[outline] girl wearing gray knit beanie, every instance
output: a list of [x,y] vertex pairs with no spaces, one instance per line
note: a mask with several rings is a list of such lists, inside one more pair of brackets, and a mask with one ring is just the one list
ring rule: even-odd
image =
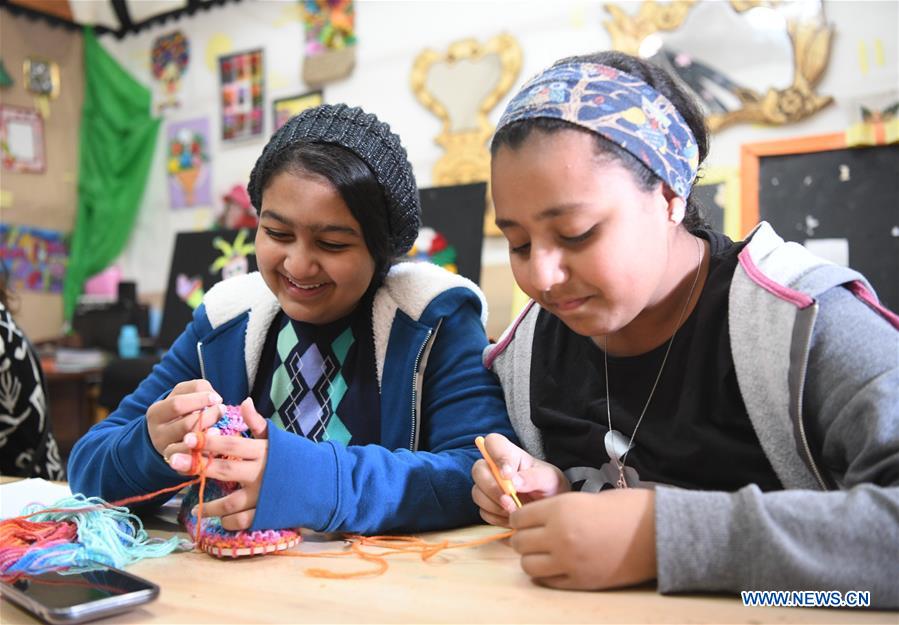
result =
[[[211,288],[188,327],[152,374],[124,404],[76,445],[69,469],[75,491],[116,499],[176,485],[190,470],[190,447],[198,414],[204,428],[218,421],[222,404],[238,404],[253,437],[205,436],[204,452],[213,457],[205,470],[208,478],[240,482],[241,489],[204,505],[204,515],[218,516],[227,531],[304,527],[320,531],[372,532],[429,530],[473,523],[480,519],[471,498],[471,468],[478,455],[473,439],[490,431],[513,437],[500,386],[480,361],[485,346],[486,302],[476,284],[428,263],[394,262],[413,245],[420,223],[419,192],[404,148],[387,124],[355,107],[323,105],[298,114],[272,136],[252,170],[248,190],[261,219],[255,243],[259,272],[226,280]],[[135,458],[131,463],[112,462],[112,456]],[[125,436],[136,428],[148,435]],[[125,475],[132,466],[140,475]]]

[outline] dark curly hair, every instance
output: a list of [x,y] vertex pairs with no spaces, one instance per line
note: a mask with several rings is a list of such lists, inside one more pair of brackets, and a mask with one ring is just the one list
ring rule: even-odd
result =
[[[604,51],[586,55],[570,57],[559,60],[554,65],[573,63],[595,63],[615,68],[640,79],[668,98],[679,112],[692,131],[698,147],[699,163],[703,162],[708,153],[708,133],[701,109],[695,102],[674,80],[665,70],[649,62],[627,54],[615,51]],[[549,135],[567,128],[590,134],[594,139],[595,149],[598,155],[614,158],[630,171],[638,185],[644,191],[652,191],[661,181],[659,177],[629,152],[598,134],[572,123],[563,120],[547,118],[530,118],[513,122],[497,131],[491,142],[491,154],[495,156],[500,147],[505,146],[516,150],[536,129]],[[686,211],[683,224],[688,231],[709,227],[704,217],[702,206],[691,192],[686,201]]]

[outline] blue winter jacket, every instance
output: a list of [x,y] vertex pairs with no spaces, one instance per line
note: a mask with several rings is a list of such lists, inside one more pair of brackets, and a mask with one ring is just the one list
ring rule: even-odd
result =
[[[270,426],[269,449],[253,529],[303,527],[321,531],[349,531],[363,533],[440,529],[479,521],[471,496],[470,468],[478,456],[474,437],[497,431],[515,440],[496,377],[482,366],[481,353],[487,343],[483,324],[487,307],[480,292],[472,282],[428,264],[402,263],[394,267],[374,297],[372,320],[381,404],[381,445],[347,446],[332,442],[317,442]],[[152,446],[146,424],[146,411],[152,403],[167,396],[177,383],[205,377],[228,404],[240,404],[252,388],[267,331],[280,306],[257,272],[221,282],[207,293],[192,322],[153,371],[103,422],[96,424],[74,447],[68,465],[71,490],[111,501],[176,485],[185,479],[170,468]],[[162,505],[166,496],[151,505]]]

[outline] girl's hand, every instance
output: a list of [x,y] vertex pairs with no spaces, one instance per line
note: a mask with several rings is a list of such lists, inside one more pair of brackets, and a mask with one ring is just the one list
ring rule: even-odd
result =
[[156,402],[149,407],[146,414],[148,433],[153,446],[159,454],[166,458],[165,450],[169,445],[182,441],[186,433],[194,429],[198,419],[203,419],[199,429],[205,430],[216,422],[222,414],[222,397],[216,393],[208,381],[199,379],[179,383],[165,399]]
[[519,530],[511,537],[511,545],[521,556],[521,566],[537,583],[555,588],[589,590],[630,586],[656,578],[656,565],[654,510],[654,491],[645,489],[625,489],[591,493],[570,493],[530,504],[510,514],[511,527]]
[[[255,409],[251,398],[247,398],[240,406],[243,418],[254,438],[247,438],[240,436],[221,436],[214,428],[207,431],[202,452],[207,457],[206,477],[229,482],[238,482],[242,487],[223,497],[203,504],[203,516],[221,517],[222,527],[227,530],[236,531],[248,529],[253,523],[263,476],[267,460],[267,436],[268,422]],[[170,465],[185,475],[189,474],[191,463],[190,450],[194,449],[198,443],[196,435],[191,432],[184,436],[184,443],[171,448]]]
[[[540,500],[570,490],[570,485],[562,472],[555,466],[535,458],[509,441],[505,436],[493,433],[485,437],[485,446],[504,478],[511,480],[522,503]],[[486,522],[494,525],[509,526],[509,514],[517,508],[511,497],[503,492],[497,482],[484,459],[476,461],[472,469],[472,477],[475,483],[472,490],[472,498],[479,507],[481,516]]]

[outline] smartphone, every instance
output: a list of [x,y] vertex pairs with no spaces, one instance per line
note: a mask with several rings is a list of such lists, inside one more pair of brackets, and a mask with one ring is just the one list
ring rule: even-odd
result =
[[95,570],[71,574],[53,572],[25,578],[12,582],[0,582],[0,589],[4,597],[51,624],[67,625],[80,623],[123,612],[153,600],[159,595],[159,587],[154,583],[118,569],[103,566]]

